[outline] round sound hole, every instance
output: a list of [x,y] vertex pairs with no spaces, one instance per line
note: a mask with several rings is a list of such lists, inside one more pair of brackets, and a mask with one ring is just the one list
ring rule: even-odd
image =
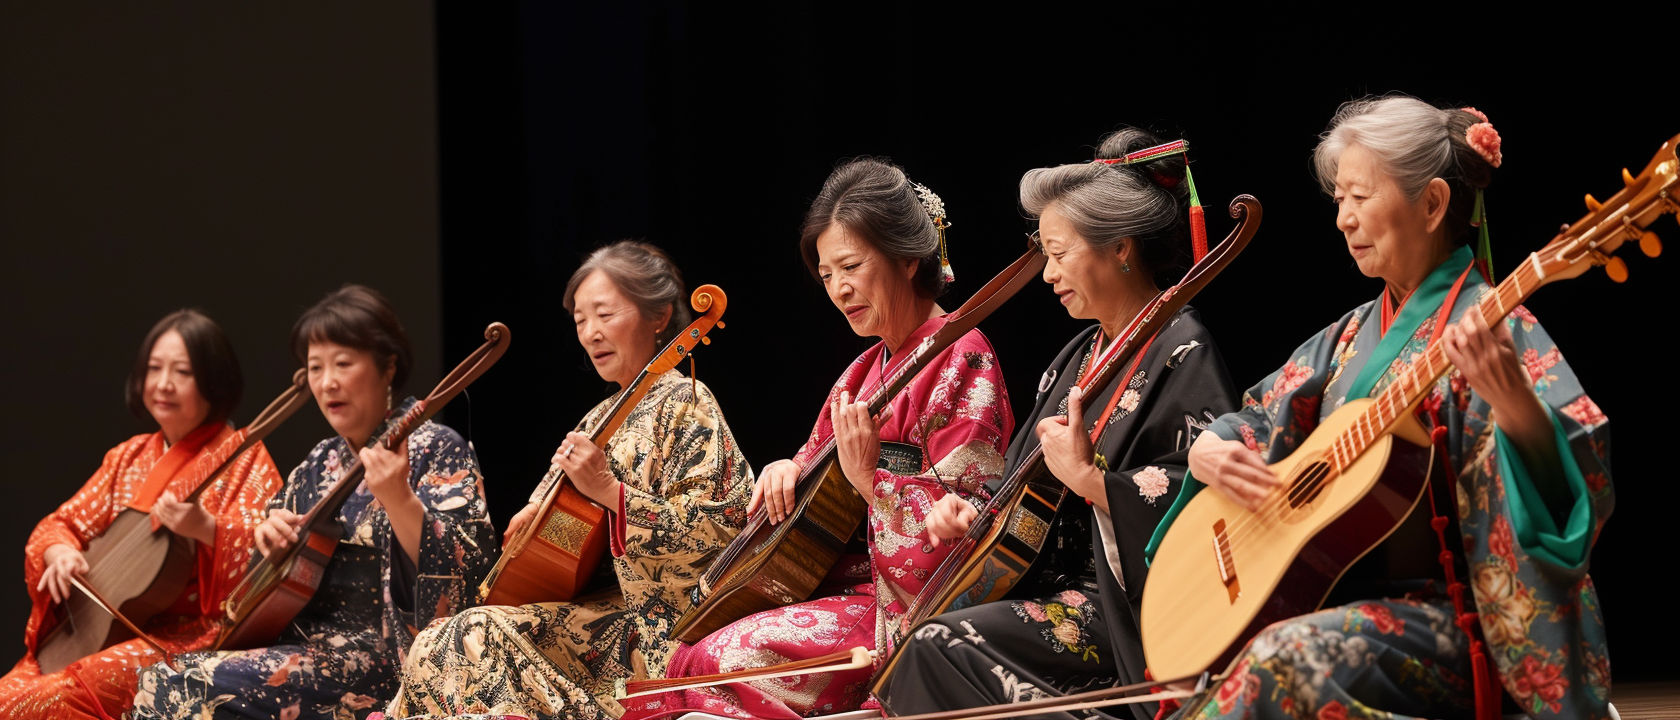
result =
[[1330,464],[1322,460],[1300,464],[1291,475],[1287,484],[1286,501],[1290,509],[1301,509],[1309,507],[1321,494],[1333,478],[1334,472]]

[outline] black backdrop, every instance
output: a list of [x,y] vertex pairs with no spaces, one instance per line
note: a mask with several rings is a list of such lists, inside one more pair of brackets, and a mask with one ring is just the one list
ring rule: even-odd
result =
[[[1474,105],[1487,112],[1505,140],[1506,161],[1488,195],[1497,268],[1506,269],[1582,213],[1581,195],[1614,193],[1620,167],[1639,168],[1679,125],[1671,88],[1651,94],[1636,75],[1593,68],[1549,45],[1566,28],[1477,31],[1475,19],[1427,17],[1415,28],[1327,15],[1321,27],[1258,28],[1238,16],[1045,15],[1022,9],[1009,17],[845,5],[757,10],[640,3],[588,8],[528,1],[514,5],[441,3],[437,13],[445,363],[468,353],[489,321],[506,321],[516,333],[511,352],[445,418],[477,443],[499,525],[520,507],[567,428],[609,392],[579,349],[559,296],[580,255],[606,240],[644,238],[669,250],[692,285],[716,282],[729,294],[728,326],[698,356],[699,374],[714,390],[754,466],[791,454],[803,440],[825,389],[867,341],[853,336],[797,259],[796,232],[804,208],[836,161],[862,154],[888,155],[943,196],[955,225],[948,237],[958,281],[943,302],[951,309],[1024,248],[1015,182],[1027,168],[1088,159],[1099,137],[1125,122],[1188,138],[1213,237],[1231,228],[1218,208],[1240,192],[1263,201],[1267,217],[1251,248],[1196,302],[1243,388],[1276,367],[1299,341],[1381,289],[1354,269],[1308,166],[1309,151],[1339,102],[1369,93],[1406,92],[1434,102]],[[1616,286],[1598,273],[1540,293],[1531,304],[1615,427],[1614,471],[1621,503],[1593,558],[1621,680],[1674,678],[1660,651],[1676,634],[1638,621],[1666,607],[1641,556],[1668,514],[1674,473],[1658,460],[1663,431],[1644,414],[1663,398],[1651,319],[1675,308],[1661,292],[1670,260],[1631,259],[1633,282]],[[1027,410],[1039,373],[1080,323],[1068,319],[1043,285],[1034,284],[982,326],[998,349],[1016,411]],[[1657,231],[1680,239],[1670,218]]]

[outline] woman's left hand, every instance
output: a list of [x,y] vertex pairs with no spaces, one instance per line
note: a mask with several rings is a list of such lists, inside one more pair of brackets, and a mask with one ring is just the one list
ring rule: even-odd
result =
[[152,514],[165,527],[175,534],[179,536],[193,539],[207,546],[213,546],[215,535],[215,518],[199,504],[180,502],[172,492],[166,490],[154,503]]
[[551,459],[553,464],[559,465],[567,477],[581,493],[604,506],[617,511],[620,481],[615,477],[608,467],[605,455],[585,434],[574,431],[568,433],[562,445]]
[[852,402],[848,391],[843,391],[830,408],[830,416],[841,467],[848,480],[866,501],[871,502],[875,499],[874,484],[880,453],[880,427],[891,415],[890,407],[883,411],[879,419],[872,417],[867,402]]
[[1094,454],[1090,441],[1083,427],[1083,391],[1076,385],[1069,390],[1067,415],[1048,417],[1039,422],[1035,429],[1040,442],[1047,468],[1069,488],[1106,512],[1108,506],[1102,471],[1093,462]]
[[386,509],[420,504],[418,498],[409,484],[411,470],[407,452],[406,438],[395,451],[387,450],[378,442],[371,443],[360,451],[359,457],[365,469],[365,481],[369,489]]

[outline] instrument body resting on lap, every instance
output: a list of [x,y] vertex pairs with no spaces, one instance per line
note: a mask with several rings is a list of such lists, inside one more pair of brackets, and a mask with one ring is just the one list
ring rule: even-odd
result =
[[[310,602],[319,587],[343,531],[337,515],[339,510],[361,484],[364,468],[358,459],[307,513],[298,531],[301,539],[257,562],[226,603],[227,620],[216,649],[241,649],[268,646]],[[504,324],[494,323],[485,330],[486,343],[469,356],[424,399],[417,402],[378,441],[388,450],[396,449],[427,420],[499,360],[507,348],[511,333]]]
[[[770,524],[767,510],[759,510],[702,579],[698,602],[683,615],[673,634],[685,643],[695,644],[720,628],[749,615],[807,599],[829,572],[869,510],[857,490],[846,481],[832,437],[816,451],[799,476],[794,512],[782,523]],[[1043,255],[1029,251],[943,320],[943,325],[914,349],[908,349],[883,375],[884,381],[868,400],[872,417],[879,414],[903,388],[916,378],[919,371],[1025,285],[1044,264]]]
[[[607,509],[581,493],[564,475],[559,465],[552,465],[542,483],[551,487],[540,504],[535,518],[512,537],[497,564],[477,590],[481,604],[513,606],[574,599],[591,578],[608,548]],[[591,441],[602,450],[661,376],[674,369],[700,345],[712,342],[709,334],[714,327],[725,327],[721,318],[727,306],[727,297],[717,285],[702,285],[693,292],[690,303],[702,315],[675,336],[616,398],[604,421],[590,430]]]
[[[43,674],[56,672],[76,660],[136,635],[126,625],[140,626],[175,602],[195,572],[196,552],[191,542],[156,524],[151,513],[131,506],[123,510],[101,536],[89,542],[85,555],[90,568],[83,582],[100,594],[103,601],[115,607],[126,621],[121,622],[87,594],[75,594],[58,608],[59,624],[42,642],[37,652]],[[265,409],[239,437],[240,444],[180,502],[195,504],[212,483],[310,399],[302,369],[294,375],[293,384]]]
[[[982,510],[965,536],[930,579],[898,629],[901,638],[925,620],[949,611],[1000,600],[1019,582],[1031,574],[1047,539],[1043,529],[1050,528],[1069,490],[1047,470],[1042,457],[1042,448],[1035,447]],[[1118,341],[1111,343],[1095,363],[1096,372],[1078,383],[1086,396],[1100,396],[1104,389],[1186,304],[1240,253],[1257,231],[1262,217],[1260,202],[1245,194],[1232,201],[1228,212],[1240,221],[1229,237],[1193,268],[1180,283],[1160,293],[1150,305],[1136,317]],[[894,667],[890,659],[874,681],[875,692],[880,691]]]

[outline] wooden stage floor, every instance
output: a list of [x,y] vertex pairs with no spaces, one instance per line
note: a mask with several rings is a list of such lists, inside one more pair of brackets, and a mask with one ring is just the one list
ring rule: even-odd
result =
[[1612,702],[1623,720],[1680,720],[1680,681],[1668,682],[1614,684],[1612,690]]

